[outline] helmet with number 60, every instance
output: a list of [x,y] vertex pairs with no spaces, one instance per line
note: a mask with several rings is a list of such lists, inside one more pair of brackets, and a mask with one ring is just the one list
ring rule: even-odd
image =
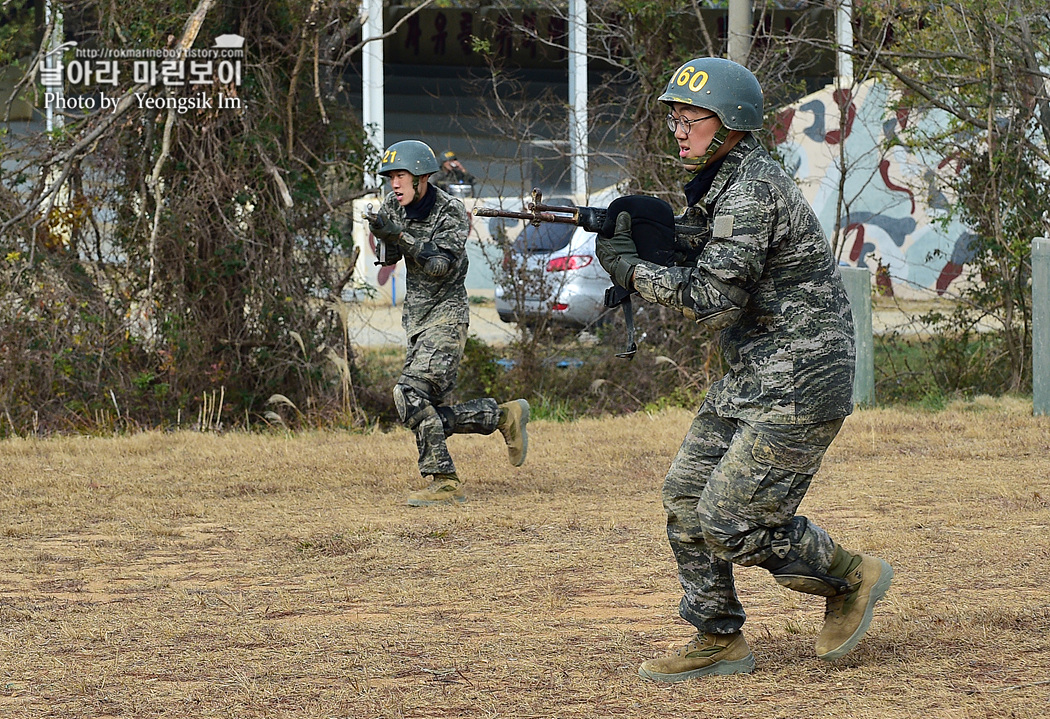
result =
[[730,130],[753,131],[761,128],[763,119],[763,99],[761,86],[753,73],[738,63],[723,58],[706,57],[690,60],[677,69],[672,75],[665,91],[658,99],[671,107],[675,103],[683,103],[710,110],[716,113],[724,126]]
[[440,169],[433,150],[426,144],[418,140],[405,140],[390,145],[384,153],[379,171],[380,175],[385,175],[396,170],[404,170],[417,177],[434,173]]

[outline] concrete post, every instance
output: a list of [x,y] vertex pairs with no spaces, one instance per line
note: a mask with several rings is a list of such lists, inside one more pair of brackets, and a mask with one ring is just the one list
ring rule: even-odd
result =
[[587,179],[588,145],[589,124],[587,103],[588,95],[587,11],[587,0],[569,0],[569,106],[570,110],[569,123],[569,136],[571,155],[571,192],[577,201],[587,205],[588,184]]
[[[379,0],[365,0],[361,3],[362,21],[362,35],[366,43],[362,50],[362,122],[369,140],[381,157],[385,149],[384,58],[382,35],[384,31],[383,2]],[[365,183],[368,188],[382,188],[384,178],[366,171]]]
[[1050,237],[1033,238],[1031,259],[1032,271],[1032,331],[1033,389],[1033,410],[1035,415],[1050,415]]
[[852,16],[852,0],[840,0],[836,12],[837,77],[839,88],[848,88],[854,83],[852,59],[853,41]]
[[873,406],[875,401],[874,382],[874,350],[871,293],[871,273],[866,267],[839,267],[852,310],[857,357],[856,362],[856,372],[853,390],[853,398],[856,405]]

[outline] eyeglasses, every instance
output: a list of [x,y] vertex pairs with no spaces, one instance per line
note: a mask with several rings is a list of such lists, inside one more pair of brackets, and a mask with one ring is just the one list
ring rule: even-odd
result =
[[670,112],[666,117],[667,126],[672,133],[676,132],[679,127],[683,128],[684,133],[688,135],[693,124],[717,117],[717,114],[712,114],[692,120],[688,120],[684,118],[675,116]]

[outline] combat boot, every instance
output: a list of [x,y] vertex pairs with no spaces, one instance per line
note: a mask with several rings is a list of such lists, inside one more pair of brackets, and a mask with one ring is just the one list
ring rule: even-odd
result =
[[827,574],[847,581],[850,588],[843,593],[827,598],[824,624],[816,643],[816,653],[819,658],[826,661],[833,661],[843,656],[856,646],[869,628],[874,606],[888,591],[893,577],[893,570],[886,561],[863,554],[853,554],[836,545],[834,560]]
[[754,657],[742,633],[738,632],[729,635],[699,634],[675,654],[646,661],[639,667],[639,675],[644,678],[660,682],[670,683],[683,681],[707,675],[726,675],[752,672],[755,665]]
[[528,438],[526,428],[529,417],[529,403],[523,399],[518,399],[499,405],[500,417],[497,428],[503,436],[507,445],[509,458],[512,465],[516,467],[520,466],[525,462],[528,446]]
[[428,487],[413,492],[408,495],[407,502],[408,506],[429,506],[439,504],[461,503],[466,501],[465,493],[461,486],[461,481],[456,474],[433,474],[432,481]]

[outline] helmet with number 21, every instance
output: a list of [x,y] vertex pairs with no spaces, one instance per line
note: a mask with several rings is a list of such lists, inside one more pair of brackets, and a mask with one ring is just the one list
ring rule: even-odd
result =
[[379,171],[380,175],[385,175],[396,170],[404,170],[417,177],[432,174],[439,170],[438,162],[431,148],[420,140],[404,140],[390,145],[384,153]]

